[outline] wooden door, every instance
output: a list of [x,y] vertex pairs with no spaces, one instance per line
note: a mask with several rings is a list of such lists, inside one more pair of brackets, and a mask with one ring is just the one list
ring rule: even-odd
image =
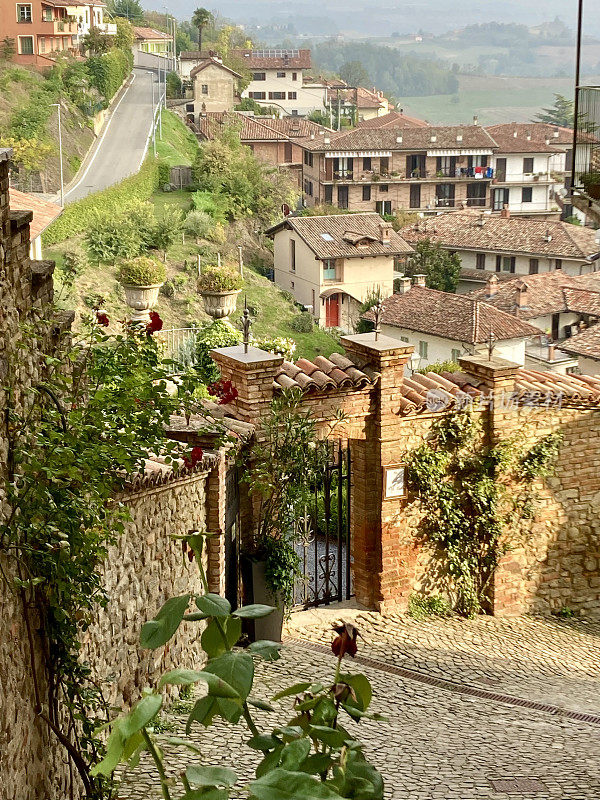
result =
[[326,327],[339,327],[339,294],[335,294],[328,297],[325,302],[326,320]]

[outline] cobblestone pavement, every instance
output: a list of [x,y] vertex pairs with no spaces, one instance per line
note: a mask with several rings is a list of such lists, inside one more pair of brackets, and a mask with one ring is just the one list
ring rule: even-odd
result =
[[[315,642],[331,642],[330,625],[334,618],[354,619],[362,632],[359,654],[382,662],[381,667],[348,663],[348,669],[365,673],[374,686],[373,709],[389,717],[388,723],[362,721],[356,735],[364,742],[367,755],[384,775],[387,799],[400,800],[598,800],[600,796],[600,725],[455,691],[390,673],[394,665],[480,688],[592,714],[599,709],[600,668],[597,657],[600,625],[531,619],[425,620],[420,622],[403,617],[386,617],[351,609],[295,614],[287,635]],[[279,662],[258,665],[254,695],[266,700],[284,686],[303,679],[330,679],[334,663],[330,653],[306,642],[288,641]],[[233,766],[242,779],[251,777],[257,755],[243,744],[249,735],[243,725],[231,726],[219,723],[207,730],[195,726],[192,738],[202,749],[203,763]],[[151,800],[161,797],[150,762],[144,758],[136,771],[124,777],[119,796],[122,800]],[[283,700],[277,713],[258,712],[262,730],[290,719],[290,700]],[[164,717],[174,736],[183,733],[186,714],[172,712]],[[178,770],[195,760],[191,752],[166,748]],[[533,781],[519,791],[501,781],[518,778]],[[232,797],[246,797],[242,791]]]

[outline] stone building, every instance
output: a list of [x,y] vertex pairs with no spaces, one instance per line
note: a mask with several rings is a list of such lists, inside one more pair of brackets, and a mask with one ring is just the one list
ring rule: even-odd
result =
[[218,57],[209,57],[194,66],[190,73],[190,79],[193,84],[194,112],[198,114],[209,112],[227,112],[232,111],[238,98],[238,82],[241,77],[238,73],[225,66]]

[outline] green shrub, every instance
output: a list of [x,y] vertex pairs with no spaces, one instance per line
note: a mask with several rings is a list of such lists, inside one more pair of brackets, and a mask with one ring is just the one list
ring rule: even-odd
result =
[[215,244],[220,245],[224,244],[226,240],[226,232],[225,227],[221,222],[216,222],[212,230],[207,238]]
[[288,361],[292,361],[296,348],[296,344],[293,339],[284,337],[261,337],[263,338],[254,339],[252,343],[257,348],[282,356]]
[[166,277],[166,271],[164,265],[151,258],[142,256],[137,258],[126,261],[120,266],[118,278],[121,283],[137,286],[146,286],[159,284],[164,282]]
[[239,273],[227,268],[207,267],[202,269],[200,277],[198,281],[198,287],[200,291],[211,292],[227,292],[241,289],[243,285],[243,278]]
[[150,235],[151,247],[163,251],[163,256],[166,261],[166,253],[168,249],[175,241],[182,228],[183,219],[181,209],[166,206],[163,210],[160,216],[154,220],[150,230]]
[[445,372],[459,372],[461,368],[458,363],[452,361],[436,362],[421,369],[417,370],[418,373],[423,374],[430,372],[441,374]]
[[311,314],[306,311],[292,318],[289,324],[291,329],[300,333],[311,333],[313,329],[313,320]]
[[91,85],[98,90],[108,103],[116,93],[131,70],[132,66],[132,53],[114,48],[107,53],[90,57],[87,62],[87,66]]
[[211,350],[217,348],[234,346],[242,342],[242,333],[226,320],[216,320],[200,329],[196,339],[196,369],[202,381],[207,384],[219,380],[219,370],[209,354]]
[[194,209],[199,211],[203,211],[211,216],[215,220],[223,224],[227,222],[227,205],[222,200],[221,195],[207,191],[195,191],[192,195],[192,201]]
[[417,619],[421,619],[428,616],[450,616],[452,613],[451,605],[446,599],[438,595],[425,596],[413,594],[409,599],[408,610],[408,614]]
[[207,239],[210,235],[215,225],[214,221],[209,214],[203,211],[193,210],[186,215],[183,225],[185,231],[196,239]]
[[125,215],[117,216],[108,215],[104,216],[97,214],[86,234],[86,245],[90,256],[99,263],[115,263],[118,258],[132,258],[140,253],[142,242],[138,231],[129,219]]
[[170,166],[166,163],[160,163],[158,167],[158,182],[161,187],[166,184],[170,184]]
[[166,81],[166,89],[168,98],[177,98],[181,97],[182,82],[179,76],[175,72],[171,72],[167,74]]
[[148,160],[138,173],[127,178],[115,185],[68,205],[60,216],[43,234],[44,245],[48,246],[59,243],[76,235],[90,230],[99,212],[116,216],[150,198],[158,185],[158,170],[155,162]]

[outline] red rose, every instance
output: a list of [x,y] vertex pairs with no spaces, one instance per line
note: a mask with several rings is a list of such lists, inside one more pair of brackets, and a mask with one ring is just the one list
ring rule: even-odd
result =
[[96,314],[96,322],[100,325],[106,327],[109,325],[109,319],[108,315],[104,312],[101,312],[97,311]]
[[194,446],[191,451],[189,456],[183,456],[184,465],[187,469],[191,469],[198,463],[202,461],[203,455],[203,449],[199,446]]
[[219,380],[207,386],[209,394],[217,399],[220,404],[224,405],[232,402],[238,397],[238,392],[230,380]]
[[356,639],[358,635],[358,629],[349,623],[344,623],[338,626],[334,626],[333,630],[338,634],[332,643],[332,650],[334,654],[340,658],[347,654],[354,658],[357,652],[357,648]]
[[150,335],[163,329],[163,322],[159,314],[155,311],[151,311],[149,317],[150,315],[150,322],[147,324],[146,329],[147,334]]

